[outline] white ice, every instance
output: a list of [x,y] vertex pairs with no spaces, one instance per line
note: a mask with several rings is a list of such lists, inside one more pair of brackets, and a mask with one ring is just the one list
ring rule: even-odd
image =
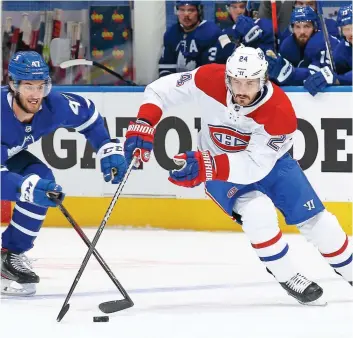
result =
[[[0,307],[0,337],[27,338],[81,338],[137,337],[142,338],[283,338],[353,338],[353,288],[333,272],[316,250],[299,235],[285,235],[290,245],[291,257],[301,273],[323,286],[325,299],[329,304],[325,307],[310,307],[300,305],[288,295],[266,271],[242,233],[217,233],[182,231],[144,230],[109,228],[104,230],[97,248],[135,303],[135,307],[110,315],[109,323],[93,323],[92,316],[103,315],[97,307],[100,302],[122,298],[118,291],[93,257],[86,269],[70,301],[71,307],[61,323],[56,323],[56,318],[87,249],[73,229],[50,229],[44,228],[28,256],[39,259],[34,262],[34,269],[42,277],[35,297],[23,298],[2,297]],[[96,229],[84,229],[92,240]]]

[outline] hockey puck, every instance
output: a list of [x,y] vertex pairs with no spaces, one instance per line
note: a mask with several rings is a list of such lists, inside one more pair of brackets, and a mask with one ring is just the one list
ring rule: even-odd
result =
[[109,322],[109,316],[96,316],[94,317],[93,318],[93,322]]

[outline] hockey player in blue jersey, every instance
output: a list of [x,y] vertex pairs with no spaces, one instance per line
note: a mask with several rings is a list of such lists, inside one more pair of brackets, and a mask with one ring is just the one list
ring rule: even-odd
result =
[[[271,80],[281,85],[303,85],[304,81],[312,74],[319,71],[322,68],[328,65],[326,46],[324,36],[322,32],[318,30],[318,17],[315,11],[310,6],[298,7],[293,10],[291,17],[291,24],[294,32],[282,42],[277,56],[271,52],[266,52],[269,65],[269,75]],[[331,48],[335,48],[340,41],[335,38],[330,36]]]
[[214,23],[203,20],[203,7],[200,1],[176,1],[175,8],[176,14],[178,18],[178,22],[168,29],[164,35],[164,43],[162,55],[159,61],[159,77],[174,73],[186,71],[190,71],[202,65],[215,62],[216,48],[215,46],[221,31],[219,27]]
[[[334,19],[326,18],[324,18],[325,22],[328,32],[330,35],[340,39],[340,35],[337,23]],[[305,0],[303,1],[295,1],[294,7],[298,7],[309,6],[316,12],[317,12],[317,1],[309,1]],[[281,42],[293,32],[292,26],[290,25],[285,31],[281,32],[279,37]],[[321,22],[319,19],[318,21],[318,30],[322,30],[321,26]]]
[[336,47],[333,53],[333,59],[336,69],[336,73],[327,66],[323,68],[319,71],[309,76],[304,85],[305,88],[314,96],[328,86],[333,84],[342,85],[352,85],[352,5],[344,6],[339,9],[337,20],[338,26],[339,26],[344,37]]
[[126,164],[121,145],[111,141],[103,120],[92,101],[75,94],[51,92],[51,80],[49,76],[49,68],[40,55],[35,52],[18,52],[11,59],[8,67],[9,81],[9,87],[1,90],[1,199],[16,202],[10,223],[2,235],[1,262],[1,293],[9,295],[30,295],[35,293],[39,278],[28,264],[28,260],[24,253],[31,249],[40,229],[49,207],[55,207],[56,203],[49,198],[48,191],[61,192],[61,199],[64,198],[63,188],[56,182],[51,169],[26,149],[31,144],[60,127],[73,128],[85,136],[95,150],[100,161],[105,182],[119,183],[126,171]]
[[240,44],[255,48],[260,48],[264,51],[274,48],[274,38],[272,24],[271,20],[263,18],[255,20],[249,16],[251,13],[247,13],[246,6],[247,1],[229,1],[227,5],[227,9],[231,18],[234,23],[234,25],[223,30],[221,36],[218,38],[216,62],[219,63],[226,63],[228,58]]

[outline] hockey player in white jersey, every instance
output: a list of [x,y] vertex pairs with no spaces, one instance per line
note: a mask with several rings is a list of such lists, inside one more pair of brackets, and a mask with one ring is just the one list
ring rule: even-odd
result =
[[290,260],[288,253],[289,247],[280,230],[275,207],[281,211],[288,224],[296,225],[305,238],[316,246],[321,254],[336,272],[352,285],[352,252],[348,245],[348,239],[334,215],[327,211],[296,161],[287,153],[293,143],[293,135],[297,128],[297,119],[290,101],[283,91],[268,80],[267,69],[268,65],[262,50],[241,46],[228,58],[226,65],[211,64],[202,66],[190,72],[170,75],[157,80],[146,87],[143,103],[139,110],[136,122],[130,124],[126,136],[124,147],[127,162],[131,161],[135,150],[139,148],[142,161],[148,162],[153,145],[155,127],[161,118],[164,110],[190,100],[197,100],[201,113],[201,129],[198,140],[198,150],[176,155],[174,159],[179,168],[170,172],[169,181],[179,186],[192,188],[204,182],[206,192],[219,207],[237,222],[241,224],[255,251],[268,270],[287,292],[303,304],[321,304],[322,288],[301,274]]

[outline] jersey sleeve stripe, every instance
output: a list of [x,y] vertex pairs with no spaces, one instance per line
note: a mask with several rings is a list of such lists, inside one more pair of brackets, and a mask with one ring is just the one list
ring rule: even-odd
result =
[[74,129],[78,132],[80,132],[87,128],[94,123],[97,119],[99,115],[99,114],[96,108],[93,114],[88,121],[87,121]]

